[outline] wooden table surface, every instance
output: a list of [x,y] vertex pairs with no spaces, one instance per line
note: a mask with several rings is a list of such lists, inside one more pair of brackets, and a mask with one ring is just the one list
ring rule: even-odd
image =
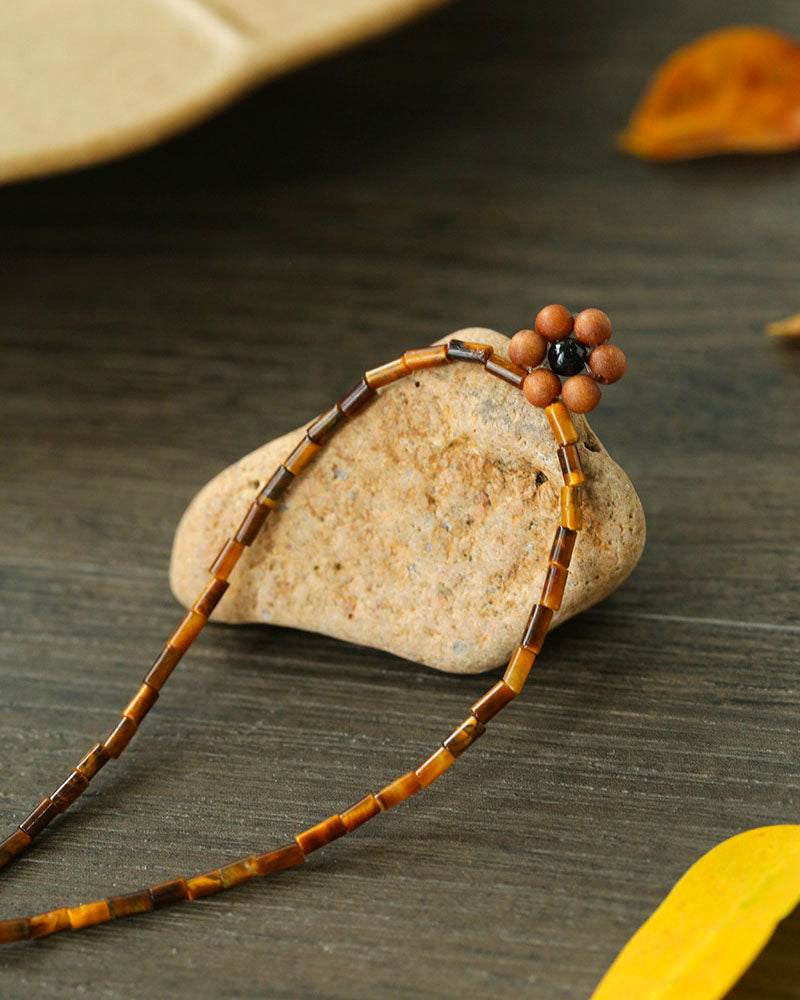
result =
[[[800,10],[784,1],[572,4],[466,0],[391,37],[279,82],[194,133],[126,163],[0,191],[2,363],[0,818],[10,830],[110,726],[179,616],[166,581],[172,533],[190,496],[222,466],[329,405],[362,369],[467,324],[514,332],[549,300],[607,308],[629,359],[629,377],[608,395],[592,424],[638,487],[649,523],[642,564],[616,595],[554,633],[528,687],[460,766],[420,797],[312,858],[307,866],[193,905],[1,951],[2,997],[487,997],[586,998],[620,948],[690,864],[721,839],[757,825],[800,822],[798,544],[800,352],[766,342],[762,324],[799,310],[800,157],[740,158],[658,167],[623,157],[611,145],[649,72],[674,47],[722,23],[759,20],[800,34]],[[494,676],[457,678],[316,635],[273,627],[210,627],[178,670],[132,747],[24,857],[1,873],[3,918],[122,892],[274,846],[405,769],[447,732]],[[789,919],[732,999],[800,996],[800,918]]]

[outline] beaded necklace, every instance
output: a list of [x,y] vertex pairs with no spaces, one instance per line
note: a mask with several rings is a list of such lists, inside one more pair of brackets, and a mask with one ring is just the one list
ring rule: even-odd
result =
[[75,802],[104,765],[122,754],[159,696],[159,692],[229,586],[229,578],[243,552],[255,541],[271,510],[309,462],[340,426],[355,417],[377,398],[377,390],[415,372],[453,362],[474,363],[523,392],[530,403],[544,409],[556,444],[564,481],[560,496],[560,517],[551,548],[542,591],[503,676],[471,708],[468,716],[423,763],[344,810],[300,832],[291,843],[259,855],[251,855],[190,878],[178,877],[137,891],[71,907],[61,907],[33,916],[0,921],[0,943],[39,938],[63,930],[81,928],[207,896],[249,880],[302,863],[308,855],[432,784],[484,733],[490,720],[521,691],[564,594],[570,561],[581,524],[580,499],[585,477],[578,452],[579,436],[569,413],[593,410],[601,398],[598,383],[616,382],[625,372],[626,360],[619,348],[608,343],[612,326],[604,312],[588,308],[574,317],[562,306],[550,305],[539,312],[533,330],[521,330],[510,340],[508,360],[488,346],[454,339],[442,345],[409,350],[400,357],[366,373],[345,396],[308,426],[305,435],[256,496],[234,535],[225,542],[210,568],[209,582],[166,643],[114,729],[81,759],[64,782],[38,805],[0,845],[0,868],[22,853],[49,824]]

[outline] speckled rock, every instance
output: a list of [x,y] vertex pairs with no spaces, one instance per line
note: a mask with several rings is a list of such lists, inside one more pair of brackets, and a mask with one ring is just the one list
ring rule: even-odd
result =
[[[505,663],[518,640],[543,581],[549,549],[558,518],[561,477],[555,446],[544,412],[529,405],[519,391],[471,364],[454,364],[420,372],[379,391],[381,398],[334,436],[290,488],[251,549],[244,553],[213,619],[228,622],[263,622],[314,630],[357,643],[371,645],[445,671],[471,674]],[[588,479],[583,510],[584,529],[578,536],[562,609],[554,618],[554,626],[607,596],[629,575],[640,557],[646,536],[643,510],[630,480],[612,460],[582,417],[576,415],[580,453]],[[315,414],[309,414],[304,426],[268,443],[221,472],[196,495],[183,516],[175,536],[170,569],[171,586],[178,600],[189,606],[207,580],[207,570],[223,540],[233,532],[255,493],[302,436]],[[508,338],[478,327],[452,336],[490,344],[507,357]]]

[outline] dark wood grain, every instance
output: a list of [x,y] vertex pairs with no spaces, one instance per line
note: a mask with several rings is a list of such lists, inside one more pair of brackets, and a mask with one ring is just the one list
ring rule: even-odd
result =
[[[630,368],[593,423],[636,484],[648,515],[648,546],[638,571],[611,599],[553,634],[524,694],[436,786],[295,869],[206,901],[1,952],[2,995],[248,997],[586,997],[625,941],[697,856],[725,837],[756,825],[800,821],[798,547],[800,353],[765,343],[762,324],[799,310],[800,157],[739,158],[658,168],[617,155],[611,142],[656,61],[701,31],[733,21],[762,21],[800,34],[800,11],[781,1],[653,5],[467,0],[392,37],[275,84],[196,132],[149,154],[93,171],[0,191],[1,304],[0,569],[0,821],[15,824],[111,726],[179,615],[166,584],[171,535],[190,496],[224,464],[327,407],[364,369],[467,324],[516,331],[547,301],[602,305],[612,316]],[[381,653],[286,629],[214,627],[192,649],[124,758],[103,771],[77,806],[2,876],[2,917],[123,892],[273,847],[422,760],[492,679],[445,677]],[[738,1000],[800,996],[796,919],[780,930],[766,959],[732,995]]]

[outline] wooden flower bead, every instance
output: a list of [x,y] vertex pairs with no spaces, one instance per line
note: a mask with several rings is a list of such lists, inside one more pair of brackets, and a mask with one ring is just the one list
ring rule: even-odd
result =
[[543,308],[537,315],[535,322],[535,330],[548,341],[553,342],[568,337],[573,329],[574,320],[572,314],[562,305],[552,304]]
[[547,342],[542,335],[532,330],[519,330],[511,339],[508,350],[510,360],[515,364],[525,368],[535,368],[543,361],[547,348]]
[[602,344],[593,350],[589,358],[589,367],[592,373],[599,382],[606,384],[613,383],[621,379],[626,370],[627,362],[625,355],[621,349],[615,345],[609,344]]
[[609,318],[606,313],[598,309],[591,308],[582,311],[575,317],[574,326],[574,334],[577,340],[590,347],[595,347],[609,340],[612,333],[612,326]]
[[561,391],[561,382],[558,376],[550,370],[540,368],[533,371],[526,376],[523,383],[523,391],[528,401],[533,405],[544,409],[557,399]]
[[567,379],[562,390],[562,399],[570,410],[577,413],[585,413],[594,409],[600,401],[601,391],[594,379],[585,374],[578,374]]

